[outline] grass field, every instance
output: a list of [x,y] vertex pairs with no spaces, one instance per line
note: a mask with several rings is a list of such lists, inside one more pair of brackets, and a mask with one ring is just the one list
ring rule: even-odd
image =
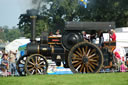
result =
[[79,74],[63,75],[36,75],[32,76],[16,77],[0,77],[0,85],[128,85],[128,72],[126,73],[108,73],[92,74]]

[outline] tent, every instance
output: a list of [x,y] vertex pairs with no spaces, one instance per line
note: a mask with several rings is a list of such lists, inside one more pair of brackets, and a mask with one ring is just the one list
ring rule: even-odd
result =
[[19,46],[25,45],[26,44],[30,42],[30,40],[28,39],[17,39],[11,42],[7,45],[5,47],[5,51],[7,52],[11,51],[16,52],[16,49],[18,51]]

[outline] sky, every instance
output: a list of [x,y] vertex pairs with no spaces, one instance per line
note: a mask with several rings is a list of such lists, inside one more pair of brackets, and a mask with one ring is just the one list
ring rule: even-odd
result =
[[30,6],[29,1],[31,0],[0,0],[0,26],[5,26],[6,25],[10,27],[8,28],[12,28],[13,26],[17,26],[19,19],[17,18],[21,15],[20,14],[26,13],[25,12],[26,9],[30,9],[29,4]]

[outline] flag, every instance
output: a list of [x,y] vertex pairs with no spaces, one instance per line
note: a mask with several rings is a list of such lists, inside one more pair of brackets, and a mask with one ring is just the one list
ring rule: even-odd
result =
[[87,0],[79,0],[79,3],[80,5],[85,7],[86,9],[87,7]]

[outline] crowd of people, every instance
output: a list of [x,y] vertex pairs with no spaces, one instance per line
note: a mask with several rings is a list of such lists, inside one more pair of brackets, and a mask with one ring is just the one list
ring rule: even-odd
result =
[[[83,33],[84,40],[87,40],[95,44],[96,42],[96,38],[99,38],[99,47],[103,46],[104,39],[103,35],[103,31],[99,30],[97,33],[95,30],[92,30],[90,34],[91,35],[87,37],[86,32],[84,30]],[[116,35],[114,30],[113,29],[108,32],[110,36],[110,41],[116,41]]]
[[9,76],[10,75],[11,76],[18,75],[18,73],[16,67],[16,54],[18,53],[11,51],[8,53],[4,53],[6,52],[2,51],[2,55],[0,59],[0,69],[1,75],[5,76]]

